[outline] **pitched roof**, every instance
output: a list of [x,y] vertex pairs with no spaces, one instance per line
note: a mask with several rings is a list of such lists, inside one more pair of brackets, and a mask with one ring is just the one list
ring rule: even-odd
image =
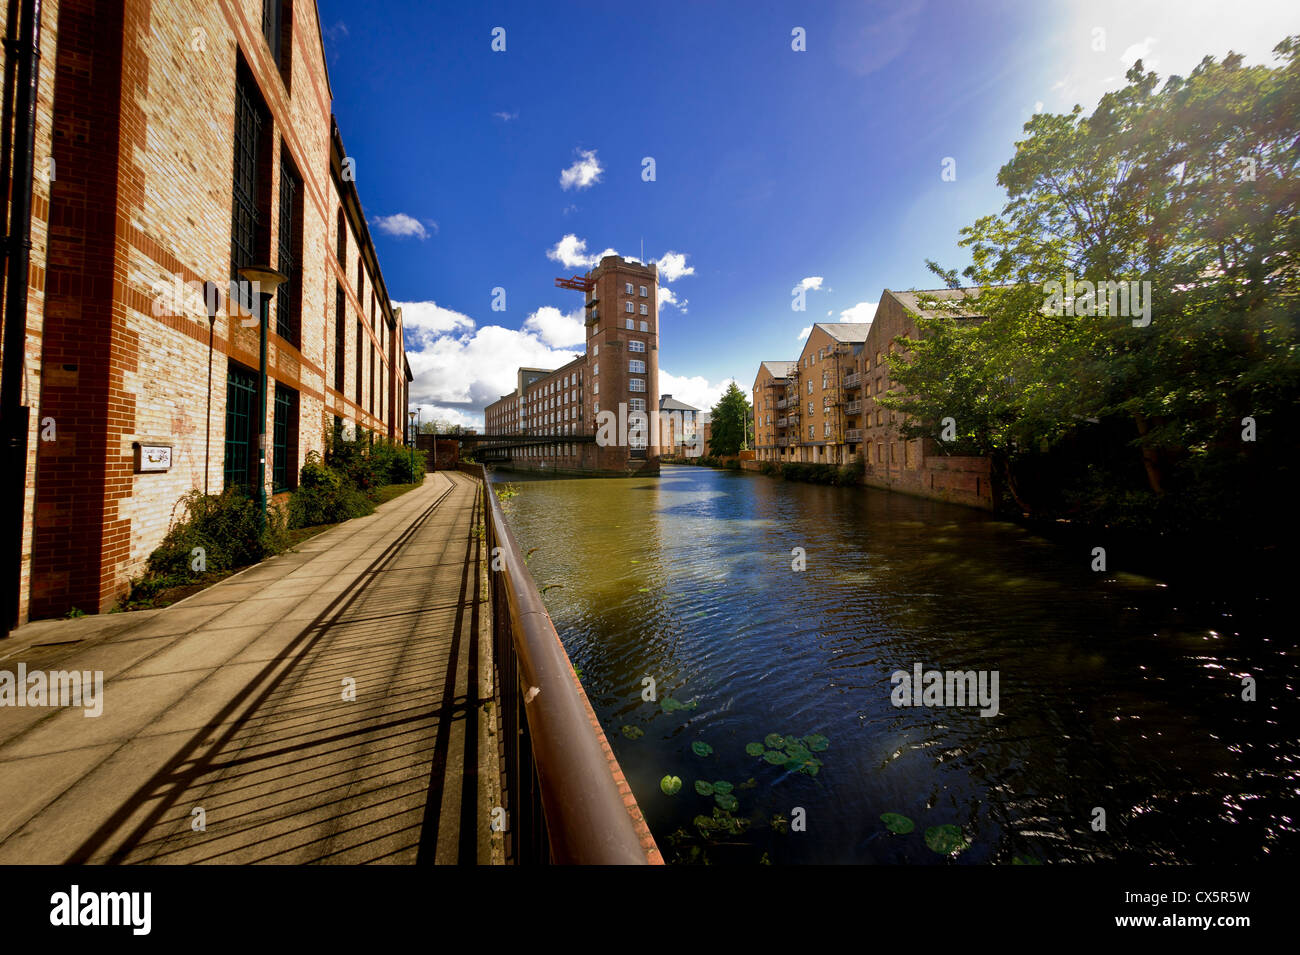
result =
[[699,412],[699,409],[689,405],[674,398],[670,395],[662,396],[659,403],[660,410],[673,410]]
[[871,326],[871,322],[861,323],[815,323],[819,327],[837,341],[852,343],[860,343],[865,341],[869,330]]
[[789,361],[763,361],[761,363],[774,378],[783,378],[788,376],[793,368],[798,365],[798,360],[791,360]]
[[[973,306],[982,290],[978,287],[964,287],[956,289],[917,290],[902,292],[885,289],[905,308],[926,318],[944,315],[952,317],[982,317],[982,313]],[[940,300],[922,305],[920,299]]]

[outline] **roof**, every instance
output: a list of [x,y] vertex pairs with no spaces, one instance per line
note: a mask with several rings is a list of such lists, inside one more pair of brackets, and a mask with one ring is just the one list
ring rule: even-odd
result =
[[798,364],[798,360],[791,360],[789,361],[764,361],[760,364],[766,368],[770,375],[775,378],[782,378],[787,377],[790,373]]
[[699,412],[701,409],[696,408],[674,398],[670,395],[666,395],[660,399],[659,406],[660,410],[673,410]]
[[871,323],[815,323],[819,327],[838,342],[859,343],[864,342],[871,327]]
[[[943,316],[958,317],[982,317],[982,312],[975,309],[972,304],[976,301],[983,288],[977,287],[964,287],[956,289],[947,288],[930,290],[916,290],[901,292],[885,289],[886,293],[890,294],[907,310],[928,318]],[[921,304],[921,299],[936,299],[941,301]]]

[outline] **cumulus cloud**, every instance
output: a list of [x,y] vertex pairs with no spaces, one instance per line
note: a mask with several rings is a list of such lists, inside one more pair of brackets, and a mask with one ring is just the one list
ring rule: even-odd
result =
[[707,412],[717,403],[730,384],[735,381],[731,378],[725,379],[719,383],[712,383],[702,376],[681,377],[673,375],[661,368],[658,377],[660,395],[671,394],[673,398]]
[[666,286],[662,285],[658,287],[658,301],[660,309],[666,307],[674,307],[684,314],[688,311],[689,300],[683,298],[679,299],[673,291]]
[[523,325],[522,331],[534,334],[545,344],[555,347],[585,347],[586,330],[581,309],[566,315],[555,307],[543,306],[528,316]]
[[869,323],[873,320],[879,302],[860,302],[840,312],[840,322]]
[[675,252],[671,250],[655,261],[661,278],[668,282],[673,282],[682,277],[696,274],[693,266],[686,266],[687,254]]
[[807,338],[811,332],[812,326],[810,325],[803,328],[797,336],[797,340],[801,341]]
[[496,118],[504,122],[509,122],[519,118],[519,112],[498,111],[493,113],[494,118]]
[[602,257],[609,255],[618,255],[617,251],[612,248],[607,248],[599,254],[591,255],[584,254],[586,249],[586,240],[579,239],[573,234],[566,234],[558,243],[547,252],[547,257],[562,264],[567,268],[592,268],[597,265]]
[[802,279],[795,287],[806,290],[819,290],[823,282],[823,277],[819,276],[810,276]]
[[[407,214],[399,212],[389,216],[376,216],[371,220],[380,232],[399,237],[415,237],[422,240],[427,239],[430,233],[423,222]],[[436,233],[438,224],[430,221],[429,225]]]
[[569,167],[561,171],[560,183],[563,190],[588,188],[598,182],[603,171],[598,159],[594,150],[582,150],[577,150],[579,158]]

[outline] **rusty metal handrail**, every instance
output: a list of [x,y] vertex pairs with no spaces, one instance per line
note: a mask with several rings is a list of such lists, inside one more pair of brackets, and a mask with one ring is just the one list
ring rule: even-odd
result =
[[514,861],[584,864],[644,864],[661,859],[591,709],[482,465],[462,463],[459,468],[482,479],[485,524],[489,559],[489,580],[505,760],[505,788],[509,798]]

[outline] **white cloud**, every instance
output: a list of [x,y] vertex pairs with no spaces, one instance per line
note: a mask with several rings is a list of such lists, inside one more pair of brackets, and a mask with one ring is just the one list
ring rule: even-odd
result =
[[586,240],[578,239],[576,235],[571,233],[565,235],[554,247],[547,251],[547,257],[562,264],[567,268],[592,268],[599,263],[600,259],[605,256],[618,254],[614,249],[608,248],[596,255],[586,255]]
[[819,290],[824,280],[822,276],[810,276],[802,279],[795,288],[801,288],[805,290]]
[[686,266],[687,254],[679,253],[670,250],[660,258],[655,261],[661,278],[668,282],[673,282],[682,277],[695,274],[695,268]]
[[671,394],[673,398],[707,412],[715,405],[734,379],[729,378],[715,384],[710,382],[702,376],[681,377],[675,376],[661,368],[659,372],[659,395]]
[[801,341],[807,338],[812,330],[812,326],[810,325],[801,330],[797,337],[797,340]]
[[476,322],[467,315],[443,307],[432,301],[393,303],[403,309],[402,321],[408,340],[413,337],[419,339],[450,333],[461,333],[474,330]]
[[504,122],[509,122],[518,118],[520,113],[517,111],[513,112],[499,111],[493,113],[494,118],[500,119]]
[[566,315],[556,308],[549,306],[543,306],[528,316],[523,325],[522,330],[534,334],[546,344],[555,347],[564,347],[585,346],[586,334],[582,309]]
[[873,320],[879,302],[861,302],[840,312],[840,322],[869,323]]
[[571,188],[582,189],[587,188],[600,181],[600,176],[603,170],[594,150],[582,150],[577,150],[579,158],[573,165],[561,171],[560,182],[562,189],[567,190]]
[[678,299],[676,295],[671,289],[662,285],[658,287],[658,302],[661,309],[666,306],[675,307],[685,315],[689,302],[687,299]]
[[1157,69],[1158,61],[1151,58],[1150,54],[1153,45],[1157,42],[1156,38],[1147,36],[1142,42],[1129,45],[1120,56],[1120,61],[1125,70],[1132,66],[1139,59],[1143,60],[1144,69],[1150,70]]
[[[381,232],[398,237],[414,237],[424,240],[430,235],[424,223],[407,214],[399,212],[389,216],[376,216],[371,220]],[[430,227],[436,232],[438,228],[436,222],[430,222]]]

